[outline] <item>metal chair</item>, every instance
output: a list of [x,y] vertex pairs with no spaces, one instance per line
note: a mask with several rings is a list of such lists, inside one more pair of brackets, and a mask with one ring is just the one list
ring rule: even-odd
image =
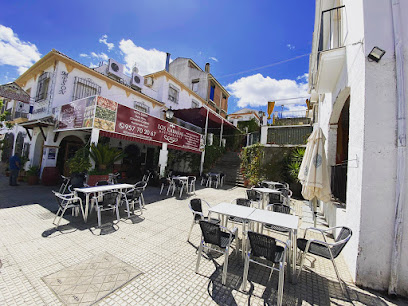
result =
[[211,208],[210,207],[209,203],[204,200],[197,198],[190,200],[189,205],[190,210],[193,214],[193,219],[188,236],[187,241],[189,241],[193,227],[196,223],[197,225],[200,220],[204,220],[209,221],[216,224],[220,223],[220,220],[212,218],[207,217],[209,216],[204,216],[203,211],[202,203],[203,205],[203,203],[207,205],[207,208]]
[[103,181],[98,181],[95,186],[103,186],[111,184],[107,181],[105,180]]
[[248,189],[246,190],[247,198],[253,202],[259,203],[258,204],[258,208],[260,207],[262,200],[261,194],[255,190],[251,189]]
[[[284,271],[287,253],[288,244],[284,242],[268,236],[254,232],[248,230],[249,245],[250,247],[247,253],[245,260],[242,288],[244,290],[246,289],[249,267],[249,263],[252,262],[271,269],[271,272],[269,278],[270,279],[274,270],[279,271],[278,291],[277,298],[277,305],[282,305],[283,290],[284,284]],[[256,261],[257,258],[263,259],[264,262]],[[276,244],[278,241],[282,246]],[[274,267],[278,264],[278,268]]]
[[209,173],[208,176],[208,180],[207,185],[208,183],[209,187],[213,187],[212,186],[213,181],[215,184],[215,188],[219,188],[218,187],[220,183],[220,174],[218,173]]
[[204,172],[201,176],[201,183],[202,187],[203,185],[207,187],[208,187],[209,179],[209,175],[205,173]]
[[[56,197],[57,202],[59,207],[55,217],[52,223],[58,227],[61,220],[64,214],[67,209],[73,209],[73,212],[78,210],[80,208],[82,212],[82,215],[84,215],[84,212],[82,203],[82,199],[79,197],[74,193],[66,194],[62,194],[58,192],[54,191],[52,191]],[[55,222],[58,217],[60,218],[56,224]]]
[[67,190],[68,186],[70,182],[70,178],[65,176],[61,175],[62,180],[63,180],[61,184],[58,192],[62,194],[66,194],[65,193]]
[[[291,207],[281,203],[275,203],[267,205],[266,209],[269,210],[276,212],[287,214],[293,214],[293,210]],[[291,230],[287,228],[270,224],[264,224],[264,228],[281,233],[289,233]]]
[[195,189],[196,177],[194,176],[188,176],[188,181],[187,192],[192,193],[194,192],[195,194]]
[[[202,256],[203,249],[215,251],[219,253],[224,254],[225,258],[224,261],[222,277],[222,284],[225,285],[226,281],[229,254],[229,250],[232,243],[235,238],[235,233],[237,228],[230,230],[219,225],[204,220],[200,220],[199,223],[202,233],[198,254],[196,266],[196,273],[198,273],[200,261]],[[217,246],[218,248],[210,247],[213,245]]]
[[122,194],[121,192],[115,191],[111,191],[113,192],[108,192],[103,194],[102,198],[101,200],[99,196],[96,196],[92,199],[95,201],[98,221],[98,227],[102,226],[101,225],[101,212],[103,211],[112,210],[116,210],[117,220],[119,223],[120,219],[119,210],[119,206]]
[[280,191],[283,197],[284,201],[283,201],[286,205],[290,205],[290,200],[292,196],[293,193],[292,192],[290,189],[283,188],[279,188],[276,190]]
[[145,204],[144,195],[143,197],[143,192],[145,191],[147,184],[147,182],[145,181],[141,181],[137,182],[134,186],[134,188],[139,190],[141,192],[140,196],[142,201],[142,205],[144,209]]
[[269,193],[268,196],[268,204],[274,204],[279,203],[283,204],[284,202],[283,195],[280,193]]
[[224,184],[225,180],[225,174],[224,173],[220,173],[219,175],[220,183],[221,188]]
[[[300,268],[298,274],[298,279],[301,273],[306,255],[308,253],[328,259],[330,259],[333,265],[334,269],[342,290],[344,294],[346,294],[345,289],[342,282],[337,268],[334,259],[339,256],[341,252],[345,246],[352,236],[352,232],[350,228],[342,226],[339,226],[330,228],[324,230],[315,228],[308,228],[305,230],[304,237],[297,239],[297,246],[303,253],[301,260]],[[342,228],[341,229],[334,243],[328,243],[325,235],[326,233],[338,228]],[[324,241],[316,239],[309,239],[309,240],[305,238],[308,231],[316,231],[321,233]]]
[[123,193],[122,203],[126,203],[128,218],[130,218],[130,205],[132,205],[133,213],[135,209],[135,203],[138,202],[141,214],[143,214],[142,205],[142,191],[139,189],[135,189],[137,188],[126,191],[127,192]]
[[161,184],[160,195],[161,195],[163,190],[165,187],[169,187],[171,183],[171,179],[167,177],[164,177],[160,179],[160,186]]
[[172,194],[173,197],[176,190],[176,189],[180,189],[180,193],[179,196],[180,198],[185,187],[188,192],[188,181],[181,179],[177,177],[173,177],[172,180],[171,186],[169,186],[173,189]]

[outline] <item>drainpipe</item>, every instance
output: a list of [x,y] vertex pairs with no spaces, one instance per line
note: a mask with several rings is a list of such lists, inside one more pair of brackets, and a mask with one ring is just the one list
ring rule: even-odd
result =
[[168,73],[169,71],[169,66],[170,58],[171,54],[167,52],[166,54],[166,58],[165,69]]
[[[209,109],[206,107],[207,112],[206,114],[205,131],[204,141],[204,145],[206,145],[207,141],[208,127]],[[201,155],[200,171],[200,175],[202,175],[203,171],[203,167],[205,159],[205,148],[204,146],[204,150]]]
[[388,293],[394,295],[397,293],[398,277],[398,268],[401,256],[402,229],[403,219],[403,206],[405,203],[405,175],[406,167],[405,163],[406,157],[406,113],[405,104],[404,71],[403,44],[401,36],[400,9],[399,0],[391,0],[392,9],[393,27],[395,53],[396,61],[397,109],[397,133],[398,137],[397,142],[397,169],[396,192],[394,223],[394,230],[392,250],[390,279]]

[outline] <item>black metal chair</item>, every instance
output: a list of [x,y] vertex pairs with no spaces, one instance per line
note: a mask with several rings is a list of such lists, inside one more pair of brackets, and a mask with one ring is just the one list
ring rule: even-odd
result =
[[[304,237],[297,239],[297,246],[303,253],[299,270],[298,277],[300,276],[304,263],[305,258],[307,253],[308,253],[331,260],[332,263],[343,293],[346,294],[345,289],[342,282],[337,268],[334,259],[338,257],[345,246],[350,239],[352,235],[352,231],[350,228],[342,226],[338,226],[330,228],[324,230],[315,228],[308,228],[305,230]],[[333,244],[327,242],[325,234],[339,228],[341,229]],[[316,239],[306,239],[306,235],[308,231],[316,231],[321,233],[324,241]]]
[[[247,283],[249,264],[251,262],[271,269],[270,279],[274,270],[279,271],[278,292],[277,297],[277,305],[282,305],[283,290],[284,284],[284,271],[287,253],[288,244],[284,242],[268,236],[254,232],[248,230],[249,248],[245,261],[242,288],[245,291]],[[264,262],[256,261],[257,258],[263,259]],[[276,242],[278,242],[284,246],[277,245]],[[274,267],[279,264],[279,268]]]
[[[281,203],[272,203],[274,204],[269,204],[266,209],[269,210],[280,213],[289,214],[293,214],[293,210],[291,207]],[[291,230],[287,228],[270,224],[264,224],[264,228],[268,229],[269,230],[276,231],[282,233],[289,233]]]
[[284,203],[283,196],[281,193],[269,193],[268,196],[268,204],[274,204],[279,203],[283,204]]
[[[232,243],[235,238],[235,233],[237,229],[230,230],[219,225],[205,220],[200,220],[199,222],[202,233],[197,260],[196,267],[196,273],[198,273],[199,266],[202,255],[203,249],[215,251],[219,253],[224,254],[225,258],[224,261],[222,277],[222,284],[225,285],[226,281],[228,264],[229,250]],[[210,247],[212,246],[217,246],[218,248]]]
[[262,201],[262,197],[260,193],[255,190],[251,189],[248,189],[246,190],[247,198],[250,200],[258,203],[258,209],[260,206]]
[[95,186],[102,186],[109,185],[109,182],[105,180],[103,181],[98,181]]
[[197,225],[200,220],[204,220],[209,221],[213,223],[218,224],[220,223],[220,220],[213,218],[209,218],[209,216],[204,216],[203,211],[202,203],[203,205],[203,203],[207,205],[207,208],[211,208],[210,207],[209,203],[204,200],[197,198],[194,199],[190,200],[189,205],[189,207],[193,214],[193,219],[188,236],[187,241],[189,241],[193,227],[196,223]]
[[121,202],[122,193],[117,191],[111,191],[113,192],[108,192],[103,194],[102,198],[101,200],[101,196],[96,196],[92,199],[95,201],[98,221],[98,225],[100,228],[101,224],[101,212],[103,211],[112,210],[116,210],[117,219],[118,223],[120,221],[119,208],[120,200]]
[[140,191],[141,193],[140,195],[142,203],[142,207],[144,208],[145,204],[144,195],[143,197],[143,192],[145,191],[147,184],[147,182],[145,181],[141,181],[137,182],[134,186],[134,188]]
[[205,173],[204,172],[201,176],[201,183],[202,187],[203,185],[207,187],[208,187],[209,179],[209,175]]
[[139,189],[135,188],[127,191],[124,194],[123,192],[124,197],[122,199],[122,203],[125,203],[127,208],[128,219],[129,217],[130,219],[130,205],[132,205],[133,213],[135,209],[135,203],[138,202],[141,214],[143,214],[142,205],[142,191]]
[[[252,203],[253,202],[249,199],[243,198],[238,198],[236,199],[231,201],[231,204],[234,204],[242,206],[250,207]],[[228,216],[227,222],[230,221],[236,223],[243,224],[245,220],[241,218],[237,217],[230,216],[229,218]]]
[[[83,205],[81,204],[83,203],[81,198],[76,195],[75,193],[67,194],[62,194],[58,192],[54,191],[52,191],[54,194],[56,198],[59,207],[55,217],[52,223],[58,227],[61,220],[63,216],[67,209],[73,209],[73,211],[77,212],[80,208],[82,212],[82,215],[84,215]],[[59,217],[58,221],[56,224],[55,222],[58,217]]]
[[171,179],[167,177],[164,177],[160,179],[160,186],[161,184],[160,195],[161,195],[164,188],[166,187],[170,188],[169,187],[171,183]]

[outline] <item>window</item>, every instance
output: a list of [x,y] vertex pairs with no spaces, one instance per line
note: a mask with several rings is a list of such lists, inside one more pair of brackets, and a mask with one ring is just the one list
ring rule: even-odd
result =
[[35,102],[40,101],[46,99],[48,94],[48,89],[50,78],[50,76],[48,72],[43,72],[45,73],[42,73],[38,80],[37,91]]
[[168,96],[168,100],[169,100],[175,103],[178,103],[178,97],[179,93],[177,89],[171,85],[169,87]]
[[73,96],[72,100],[75,100],[95,95],[99,95],[101,91],[101,87],[96,84],[90,79],[75,77],[74,81],[74,85]]
[[196,92],[198,91],[199,79],[194,79],[196,80],[192,80],[192,91]]
[[194,108],[199,108],[199,102],[195,101],[196,100],[192,100],[192,104],[191,107]]
[[150,107],[143,102],[141,102],[135,101],[134,103],[134,107],[135,109],[148,114],[149,112],[150,114]]
[[214,101],[215,86],[216,85],[211,84],[210,93],[210,100]]

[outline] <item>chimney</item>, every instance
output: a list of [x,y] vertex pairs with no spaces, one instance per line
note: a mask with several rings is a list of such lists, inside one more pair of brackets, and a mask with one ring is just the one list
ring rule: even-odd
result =
[[205,72],[210,73],[210,63],[206,63],[205,66]]
[[165,69],[168,73],[169,72],[169,68],[170,56],[171,54],[167,52],[166,55],[166,60]]

